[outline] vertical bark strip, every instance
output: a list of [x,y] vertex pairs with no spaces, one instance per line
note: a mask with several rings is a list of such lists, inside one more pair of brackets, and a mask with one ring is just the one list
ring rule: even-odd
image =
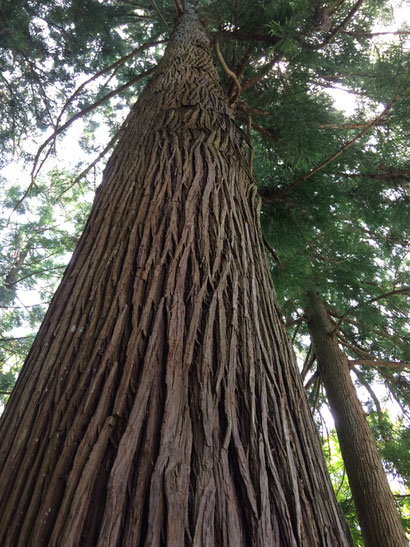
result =
[[210,54],[208,40],[192,10],[183,15],[155,75],[136,104],[127,129],[106,168],[87,226],[37,336],[1,423],[0,480],[0,544],[6,546],[148,546],[352,545],[337,506],[291,350],[280,320],[259,229],[257,192],[248,170],[240,136],[220,88]]
[[309,293],[308,308],[305,312],[314,349],[318,362],[319,372],[324,384],[332,413],[334,418],[342,455],[345,465],[359,521],[366,547],[396,547],[408,545],[404,533],[373,436],[357,396],[355,388],[350,376],[347,358],[339,347],[336,336],[333,332],[334,327],[328,317],[325,305],[317,294]]

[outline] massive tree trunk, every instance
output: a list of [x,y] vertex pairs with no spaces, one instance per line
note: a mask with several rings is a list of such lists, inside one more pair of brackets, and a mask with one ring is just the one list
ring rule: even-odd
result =
[[261,241],[256,190],[246,164],[241,135],[233,121],[217,80],[206,36],[191,10],[183,15],[157,71],[137,103],[124,134],[105,171],[87,226],[38,334],[9,403],[1,425],[0,480],[0,544],[4,546],[30,545],[75,546],[195,545],[199,546],[352,545],[336,502],[290,346],[282,326]]
[[342,454],[346,469],[365,545],[371,547],[398,547],[407,545],[403,530],[373,436],[357,396],[355,388],[350,376],[347,358],[339,347],[333,325],[328,317],[325,305],[317,294],[309,293],[308,306],[305,312],[314,349],[318,363],[319,373],[324,385],[333,416]]

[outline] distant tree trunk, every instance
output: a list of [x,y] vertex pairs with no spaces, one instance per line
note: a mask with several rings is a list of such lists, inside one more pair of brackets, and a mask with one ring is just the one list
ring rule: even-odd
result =
[[318,363],[319,373],[324,385],[334,419],[342,455],[345,465],[365,545],[371,547],[395,547],[407,545],[401,523],[373,436],[356,393],[350,374],[347,357],[339,347],[333,325],[328,317],[325,305],[317,294],[310,292],[307,308],[305,312],[314,349]]
[[16,286],[18,282],[18,278],[20,274],[25,261],[32,248],[32,244],[28,244],[22,249],[14,263],[11,266],[8,272],[2,272],[2,276],[3,286],[0,285],[0,308],[5,307],[11,302],[15,296],[16,292]]
[[87,226],[41,327],[7,407],[0,429],[1,453],[0,545],[103,546],[273,546],[351,546],[351,540],[336,502],[290,346],[280,321],[259,229],[257,193],[247,167],[241,137],[219,87],[206,36],[192,11],[183,15],[157,71],[137,103],[125,133],[106,168]]

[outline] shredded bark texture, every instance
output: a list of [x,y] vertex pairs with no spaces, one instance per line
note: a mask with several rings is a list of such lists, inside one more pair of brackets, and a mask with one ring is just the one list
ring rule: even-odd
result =
[[2,421],[0,461],[0,544],[4,546],[220,546],[343,546],[352,544],[335,500],[292,351],[280,319],[260,233],[257,191],[246,163],[245,148],[219,85],[207,38],[194,13],[188,10],[181,19],[158,69],[138,101],[126,129],[107,166],[87,226],[34,343]]

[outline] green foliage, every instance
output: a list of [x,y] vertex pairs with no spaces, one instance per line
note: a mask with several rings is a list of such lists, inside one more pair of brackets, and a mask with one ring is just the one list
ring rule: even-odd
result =
[[[72,177],[64,171],[53,170],[49,175],[48,187],[44,182],[39,182],[28,197],[22,203],[23,190],[16,185],[5,187],[1,195],[2,209],[0,251],[0,391],[8,392],[11,388],[49,303],[89,213],[91,195],[87,184],[77,184],[72,187]],[[4,402],[8,393],[0,393],[0,402]],[[24,335],[19,334],[23,329]]]
[[[377,48],[369,41],[362,41],[357,49],[357,36],[338,35],[333,46],[321,48],[312,47],[300,49],[300,54],[270,78],[269,89],[272,102],[263,106],[273,113],[264,127],[277,137],[273,140],[256,133],[253,144],[258,156],[254,167],[264,201],[262,224],[265,236],[280,260],[273,265],[275,285],[289,323],[296,320],[295,308],[303,310],[306,290],[315,290],[325,298],[336,317],[347,316],[341,328],[348,339],[363,348],[376,359],[409,362],[408,297],[399,290],[410,286],[408,263],[410,202],[406,191],[410,178],[408,113],[410,92],[403,93],[409,68],[402,41],[391,42],[382,48]],[[339,84],[356,96],[356,108],[352,115],[346,115],[332,107],[326,89]],[[355,141],[353,140],[372,119],[376,122]],[[374,111],[381,113],[391,103],[391,107],[378,122]],[[359,24],[360,33],[371,27]],[[307,335],[306,329],[302,325],[298,334]],[[359,357],[350,351],[351,359]],[[379,297],[394,292],[385,299]],[[349,148],[341,148],[351,141]]]
[[[154,17],[149,25],[142,25],[131,6],[122,2],[87,0],[51,3],[43,0],[32,1],[26,0],[11,1],[5,0],[0,9],[0,63],[2,71],[0,78],[0,138],[1,166],[15,158],[16,154],[31,160],[32,154],[25,145],[25,139],[40,138],[46,129],[56,128],[64,102],[82,80],[118,60],[140,44],[163,32]],[[100,96],[106,94],[129,80],[130,71],[142,72],[152,65],[152,56],[142,55],[136,60],[131,58],[128,64],[119,66],[114,77],[99,85],[99,92],[86,88],[78,95],[67,110],[67,114],[92,103]],[[133,100],[133,95],[126,92],[123,96],[122,107]],[[133,87],[134,93],[139,88],[138,84]],[[150,7],[145,11],[149,12],[154,8]]]
[[380,416],[373,411],[369,413],[369,419],[386,468],[390,475],[396,479],[401,480],[405,486],[410,487],[410,462],[408,456],[410,452],[410,430],[405,424],[403,418],[399,418],[394,424],[387,412]]
[[[348,523],[354,542],[355,546],[360,547],[364,545],[357,516],[354,507],[352,496],[341,453],[336,431],[333,430],[322,435],[322,448],[335,492],[339,503]],[[406,483],[408,479],[409,431],[404,428],[400,420],[393,424],[388,414],[384,414],[382,427],[385,431],[379,439],[379,446],[383,462],[391,480],[406,477]],[[392,488],[398,509],[400,513],[404,529],[408,531],[410,522],[410,496],[403,494],[396,484]],[[398,460],[403,462],[407,469],[402,469],[399,476],[393,469]],[[373,430],[376,434],[380,427],[377,417],[373,415],[370,420],[374,427]]]
[[[34,339],[34,335],[27,335],[23,337],[0,337],[0,409],[4,406],[15,383],[23,361]],[[6,324],[5,318],[1,317],[2,325]]]
[[326,460],[327,466],[338,501],[348,523],[353,540],[356,547],[362,547],[364,544],[354,506],[348,479],[345,469],[336,432],[334,430],[327,434],[327,438],[322,438],[322,447]]

